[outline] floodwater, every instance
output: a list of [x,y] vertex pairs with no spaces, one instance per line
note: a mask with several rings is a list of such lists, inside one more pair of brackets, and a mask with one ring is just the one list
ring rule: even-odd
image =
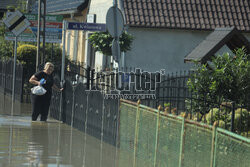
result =
[[30,167],[113,167],[117,166],[117,154],[118,150],[113,146],[103,142],[78,130],[55,120],[49,120],[45,123],[39,121],[35,122],[31,122],[31,118],[26,116],[12,116],[0,115],[0,167],[21,167],[25,166]]

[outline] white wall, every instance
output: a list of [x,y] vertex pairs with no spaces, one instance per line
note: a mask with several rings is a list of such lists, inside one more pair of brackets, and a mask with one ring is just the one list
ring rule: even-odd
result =
[[131,51],[127,52],[125,55],[125,66],[130,67],[138,67],[144,70],[152,72],[157,71],[164,69],[168,72],[175,72],[181,69],[189,69],[191,65],[189,64],[184,64],[184,57],[194,49],[206,36],[210,32],[202,32],[188,31],[176,30],[154,29],[130,28],[129,28],[128,32],[133,35],[135,39],[134,39]]
[[[182,70],[186,70],[190,69],[193,65],[192,63],[184,63],[184,57],[188,55],[191,51],[211,33],[210,31],[194,31],[186,30],[164,29],[155,29],[129,28],[128,32],[132,34],[135,38],[133,42],[132,49],[125,54],[125,66],[130,67],[138,67],[144,70],[152,72],[162,70],[160,69],[165,69],[166,73],[171,72],[176,72]],[[225,51],[229,51],[228,47],[224,47],[217,53],[222,53]]]
[[96,14],[96,23],[106,23],[106,15],[108,10],[112,5],[113,7],[113,1],[111,0],[91,0],[90,5],[89,14]]

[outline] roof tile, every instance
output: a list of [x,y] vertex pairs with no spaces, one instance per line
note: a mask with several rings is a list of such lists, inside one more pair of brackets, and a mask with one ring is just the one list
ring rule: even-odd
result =
[[123,0],[125,13],[126,23],[131,26],[150,27],[169,28],[192,29],[212,30],[216,27],[227,27],[236,26],[237,29],[243,31],[250,32],[250,10],[249,3],[245,0],[179,0]]

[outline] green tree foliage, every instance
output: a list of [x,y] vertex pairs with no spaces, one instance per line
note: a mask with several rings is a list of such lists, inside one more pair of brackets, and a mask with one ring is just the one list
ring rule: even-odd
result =
[[22,74],[26,75],[23,77],[27,78],[31,76],[35,71],[36,67],[36,53],[37,47],[33,45],[25,44],[26,45],[22,45],[17,48],[17,60],[22,63],[24,70],[23,68],[24,73]]
[[[89,38],[91,44],[95,50],[100,52],[107,56],[113,55],[112,54],[111,50],[113,38],[112,37],[108,32],[94,32]],[[127,32],[123,32],[123,33],[119,39],[120,48],[122,52],[125,52],[131,49],[131,45],[133,40],[134,39],[132,35],[128,34]]]
[[[22,44],[24,45],[20,45],[17,50],[17,60],[23,64],[25,77],[26,79],[30,77],[33,73],[34,74],[36,67],[36,59],[37,47],[33,45],[27,44]],[[45,62],[49,61],[55,64],[57,69],[57,65],[61,63],[61,49],[59,45],[54,45],[52,54],[52,45],[50,44],[46,44],[45,51]]]
[[249,100],[250,94],[250,66],[249,55],[246,54],[244,48],[240,48],[235,50],[233,55],[226,53],[222,55],[219,55],[212,59],[212,64],[196,64],[195,72],[193,73],[188,82],[188,87],[193,93],[192,106],[192,110],[196,112],[201,112],[203,115],[209,112],[210,109],[213,108],[212,104],[219,104],[223,102],[233,102],[239,105],[247,105]]
[[5,27],[4,25],[0,25],[0,58],[3,59],[7,59],[13,55],[13,42],[9,41],[6,41],[5,38]]

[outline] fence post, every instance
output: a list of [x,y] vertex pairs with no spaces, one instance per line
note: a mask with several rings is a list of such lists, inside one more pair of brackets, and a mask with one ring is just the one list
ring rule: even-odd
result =
[[180,152],[179,159],[179,167],[182,167],[183,166],[184,154],[185,136],[186,130],[185,132],[186,125],[185,127],[186,121],[185,123],[185,118],[182,118],[182,123],[181,138]]
[[231,132],[234,132],[234,126],[235,112],[235,102],[233,102],[232,105],[232,109],[231,122]]
[[2,69],[3,75],[2,79],[3,81],[3,86],[4,96],[6,93],[6,75],[7,77],[6,72],[6,61],[3,61],[3,65]]
[[122,104],[120,103],[122,103],[120,99],[116,99],[118,100],[118,110],[117,115],[116,130],[116,139],[115,144],[116,148],[115,157],[115,166],[119,166],[119,158],[118,149],[120,146],[120,112],[122,112],[121,107]]
[[160,123],[160,113],[162,110],[161,104],[158,108],[157,118],[156,131],[156,140],[154,141],[156,141],[155,145],[155,149],[154,162],[154,167],[157,167],[157,155],[158,149],[159,137]]
[[59,109],[59,121],[63,122],[65,120],[61,120],[65,118],[62,118],[62,115],[64,111],[63,110],[64,96],[65,93],[64,93],[66,86],[66,81],[61,79],[60,84],[61,88],[64,88],[64,91],[61,91],[60,94],[60,100],[59,104],[60,102],[59,106],[60,104]]
[[95,69],[92,69],[91,72],[91,78],[90,76],[91,81],[91,85],[90,89],[92,89],[93,86],[94,88],[94,79],[95,73]]
[[89,67],[87,67],[87,76],[86,74],[87,80],[87,90],[90,90],[90,74],[91,68]]
[[71,121],[71,127],[73,127],[74,120],[73,122],[74,117],[75,105],[75,93],[76,85],[72,85],[73,90],[73,94],[72,99],[73,97],[72,102],[72,108]]
[[137,150],[138,138],[139,134],[138,136],[139,130],[140,116],[140,102],[141,104],[140,100],[138,100],[137,105],[136,120],[135,134],[134,145],[134,156],[133,167],[136,167],[136,154]]
[[216,148],[215,145],[216,147],[216,142],[217,130],[218,122],[214,122],[213,127],[212,142],[211,148],[210,167],[214,167],[212,166],[216,167],[215,166],[214,162],[215,163],[214,159],[215,161],[215,152]]
[[20,64],[19,64],[21,72],[20,70],[21,77],[20,75],[21,80],[21,84],[20,97],[20,102],[23,103],[24,99],[23,101],[23,96],[24,92],[23,94],[24,83],[24,79],[23,70],[23,66]]

